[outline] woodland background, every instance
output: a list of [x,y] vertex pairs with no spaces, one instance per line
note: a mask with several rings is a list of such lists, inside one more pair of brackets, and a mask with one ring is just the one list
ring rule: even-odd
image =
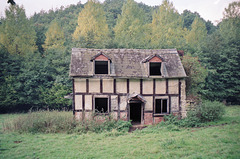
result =
[[199,98],[213,100],[224,101],[231,104],[240,104],[240,2],[232,2],[225,10],[223,19],[215,26],[209,21],[205,21],[197,12],[193,12],[186,10],[180,15],[169,0],[164,0],[161,5],[152,7],[132,0],[106,0],[103,4],[95,0],[90,0],[85,4],[71,5],[65,8],[64,7],[36,13],[31,17],[27,18],[23,6],[13,5],[6,9],[5,16],[0,19],[0,113],[20,111],[25,111],[29,109],[71,109],[71,100],[64,99],[64,96],[72,92],[72,84],[69,75],[69,69],[71,50],[74,47],[107,49],[114,48],[153,49],[164,49],[175,48],[185,55],[181,58],[188,77],[187,82],[187,88],[188,98]]

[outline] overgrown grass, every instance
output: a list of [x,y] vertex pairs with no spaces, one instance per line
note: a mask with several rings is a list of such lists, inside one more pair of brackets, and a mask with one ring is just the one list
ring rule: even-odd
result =
[[[150,126],[142,130],[135,131],[132,133],[126,133],[119,135],[115,129],[111,131],[102,133],[96,133],[90,132],[79,135],[76,133],[71,134],[61,133],[47,133],[49,134],[38,133],[34,134],[30,133],[24,133],[20,134],[15,132],[1,133],[0,136],[0,158],[52,158],[141,158],[187,158],[191,159],[202,158],[229,158],[236,159],[240,158],[240,106],[232,106],[226,108],[226,114],[218,121],[211,122],[200,128],[182,128],[166,125],[168,126],[161,126],[161,124],[154,126]],[[22,115],[13,115],[12,118],[16,118]],[[6,118],[5,114],[3,118],[0,114],[0,119]]]
[[3,122],[3,130],[6,131],[10,132],[27,133],[76,133],[80,134],[90,132],[100,133],[106,131],[111,131],[114,129],[120,132],[124,132],[128,131],[129,127],[131,126],[131,122],[121,121],[122,120],[117,121],[110,119],[106,117],[102,122],[100,122],[96,120],[89,120],[83,121],[85,122],[75,120],[74,116],[73,116],[72,112],[64,111],[38,111],[34,112],[30,112],[26,114],[18,115],[18,116],[6,119]]

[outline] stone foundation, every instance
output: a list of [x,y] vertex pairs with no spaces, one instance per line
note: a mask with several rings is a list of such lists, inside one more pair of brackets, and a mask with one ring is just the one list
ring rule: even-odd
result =
[[152,125],[153,123],[153,118],[152,113],[144,113],[144,125]]
[[163,121],[164,121],[164,117],[162,116],[160,117],[154,117],[154,123],[157,124]]
[[120,119],[126,121],[128,121],[127,114],[127,112],[120,112]]

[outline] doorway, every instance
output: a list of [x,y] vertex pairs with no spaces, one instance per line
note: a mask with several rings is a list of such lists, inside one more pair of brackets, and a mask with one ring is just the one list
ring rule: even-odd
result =
[[132,122],[132,124],[141,124],[142,114],[142,103],[130,103],[130,119]]

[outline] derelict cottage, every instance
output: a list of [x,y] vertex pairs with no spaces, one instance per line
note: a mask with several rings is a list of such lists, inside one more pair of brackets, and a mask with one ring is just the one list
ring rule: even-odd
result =
[[95,116],[110,115],[115,119],[130,120],[135,124],[153,124],[162,121],[164,115],[172,113],[181,117],[186,117],[185,102],[186,98],[185,89],[185,82],[186,74],[176,49],[147,50],[135,49],[91,49],[73,48],[72,51],[70,69],[70,76],[72,77],[73,87],[73,109],[75,117],[82,120],[95,117]]

